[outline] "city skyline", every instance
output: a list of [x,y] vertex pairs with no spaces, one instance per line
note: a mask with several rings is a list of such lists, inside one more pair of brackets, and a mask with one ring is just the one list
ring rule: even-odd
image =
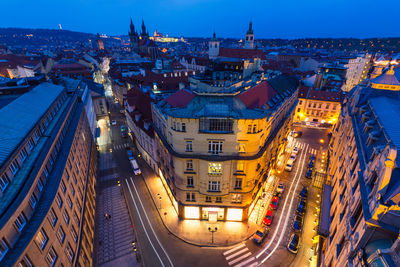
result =
[[[145,2],[117,0],[112,3],[108,1],[86,1],[82,3],[77,0],[73,0],[63,4],[55,3],[45,0],[33,3],[25,0],[5,3],[5,10],[19,10],[20,16],[15,16],[10,12],[3,15],[5,23],[0,25],[0,27],[11,27],[56,29],[60,23],[65,30],[92,33],[104,33],[110,35],[126,35],[131,17],[135,25],[139,26],[143,18],[151,34],[156,30],[170,36],[205,37],[211,36],[213,31],[217,32],[217,37],[228,38],[241,38],[248,27],[248,22],[252,20],[256,39],[283,38],[288,39],[321,37],[342,38],[350,37],[357,38],[388,37],[396,37],[396,16],[385,16],[384,20],[378,18],[385,13],[388,6],[395,8],[400,5],[395,1],[386,1],[385,5],[375,5],[373,15],[369,9],[377,0],[347,2],[343,0],[335,1],[309,1],[300,3],[290,0],[283,3],[250,1],[245,4],[240,1],[223,1],[198,0],[188,1],[175,0],[168,3],[156,0]],[[81,16],[75,13],[78,5]],[[62,15],[56,11],[63,9]]]

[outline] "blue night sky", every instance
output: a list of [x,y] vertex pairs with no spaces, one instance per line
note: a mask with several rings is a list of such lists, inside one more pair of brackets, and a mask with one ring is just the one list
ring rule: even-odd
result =
[[396,11],[400,9],[400,0],[261,0],[257,1],[253,0],[63,0],[9,0],[2,3],[2,14],[0,20],[0,27],[47,28],[56,28],[59,23],[67,30],[95,33],[118,34],[126,34],[128,29],[130,17],[132,17],[136,27],[140,27],[142,16],[152,36],[154,29],[171,36],[195,36],[206,37],[210,36],[215,28],[218,37],[242,37],[247,29],[249,20],[253,21],[255,38],[292,38],[315,37],[398,37],[400,25]]

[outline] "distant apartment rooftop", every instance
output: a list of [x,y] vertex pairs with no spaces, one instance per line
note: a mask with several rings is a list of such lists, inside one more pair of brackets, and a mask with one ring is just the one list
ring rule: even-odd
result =
[[0,165],[1,167],[11,154],[25,138],[38,121],[44,114],[55,100],[63,91],[64,87],[45,82],[35,87],[30,91],[22,95],[4,106],[0,110],[0,159]]

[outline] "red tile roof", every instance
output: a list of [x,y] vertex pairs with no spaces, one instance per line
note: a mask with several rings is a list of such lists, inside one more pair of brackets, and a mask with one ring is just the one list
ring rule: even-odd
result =
[[187,106],[192,100],[194,98],[194,94],[184,89],[180,90],[166,98],[165,101],[173,107],[178,107],[183,108]]
[[219,53],[219,57],[235,58],[244,59],[251,59],[255,58],[266,59],[265,55],[262,50],[254,49],[245,49],[227,48],[220,48]]
[[245,104],[247,108],[259,108],[261,107],[270,101],[277,93],[267,81],[264,81],[252,88],[238,95],[239,99]]

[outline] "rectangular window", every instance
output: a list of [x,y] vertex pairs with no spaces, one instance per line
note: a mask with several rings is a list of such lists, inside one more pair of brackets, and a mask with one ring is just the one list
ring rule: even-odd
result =
[[49,220],[52,226],[54,227],[56,224],[58,219],[53,209],[54,208],[51,208],[49,214]]
[[57,237],[61,244],[63,244],[63,243],[65,239],[65,233],[62,227],[60,226],[58,229],[56,235],[57,233]]
[[60,185],[61,189],[63,192],[64,194],[66,191],[66,187],[64,182],[62,180]]
[[25,160],[27,156],[27,152],[26,152],[25,148],[23,148],[20,153],[19,158],[20,156],[20,161],[23,162],[25,161],[23,160]]
[[223,146],[223,142],[221,141],[209,141],[208,144],[208,152],[213,154],[217,154],[222,153]]
[[22,260],[18,263],[18,267],[34,267],[29,258],[25,255]]
[[4,191],[8,185],[10,181],[7,174],[5,172],[0,178],[0,188],[1,192],[5,192]]
[[252,124],[248,125],[248,128],[247,133],[251,133],[252,129],[252,125],[250,125]]
[[61,208],[63,204],[63,202],[61,197],[57,192],[56,198],[57,206],[58,204],[59,208]]
[[238,148],[239,152],[240,153],[245,153],[245,143],[239,143],[239,150]]
[[38,188],[40,192],[43,190],[43,184],[39,178],[37,185]]
[[206,196],[206,202],[211,202],[212,201],[210,196]]
[[186,163],[186,169],[189,170],[193,170],[193,161],[191,160],[187,160]]
[[192,152],[193,151],[192,148],[192,141],[186,141],[186,152]]
[[191,201],[191,193],[187,192],[186,195],[186,201]]
[[67,197],[67,202],[68,206],[72,209],[73,205],[73,203],[69,195]]
[[26,218],[22,211],[15,221],[15,226],[20,233],[26,224]]
[[54,267],[58,257],[53,247],[52,246],[49,250],[48,255],[47,253],[46,259],[50,266]]
[[13,175],[16,175],[17,171],[18,173],[19,167],[18,163],[14,160],[10,165],[10,169]]
[[201,118],[199,121],[199,131],[202,132],[212,132],[225,133],[229,133],[233,132],[233,122],[235,122],[231,119],[225,119],[205,118]]
[[5,256],[9,249],[9,247],[3,238],[2,240],[1,238],[0,243],[0,259],[1,261],[4,256]]
[[216,202],[218,203],[222,203],[222,197],[216,197]]
[[299,105],[302,105],[302,100],[300,100],[299,103]]
[[221,175],[222,173],[222,163],[209,163],[208,170],[208,174],[215,175]]
[[43,250],[45,247],[47,243],[48,239],[47,234],[45,232],[43,228],[38,232],[38,234],[36,236],[35,241],[40,248],[41,249]]
[[70,221],[70,217],[67,211],[64,209],[63,214],[64,219],[67,225],[68,225]]
[[257,126],[255,123],[253,126],[253,133],[256,133],[257,131]]
[[184,123],[182,123],[182,132],[186,132],[186,124]]
[[80,220],[78,215],[74,210],[73,215],[74,219],[78,226],[80,225]]
[[238,172],[243,172],[244,170],[244,162],[242,161],[237,161],[236,170]]
[[234,189],[242,189],[242,179],[236,179],[235,181],[235,185]]
[[193,176],[188,176],[187,179],[187,187],[194,187],[194,181]]
[[33,209],[34,209],[37,203],[37,200],[35,195],[34,194],[33,192],[29,200],[30,205],[32,208]]
[[70,231],[73,239],[76,243],[78,240],[78,238],[75,228],[72,226]]
[[329,109],[330,105],[328,103],[326,106],[326,109]]
[[69,243],[68,243],[65,250],[67,256],[71,263],[72,261],[73,263],[74,253]]
[[216,192],[220,192],[221,191],[220,188],[220,181],[209,181],[208,184],[208,191]]
[[232,203],[240,203],[242,202],[242,198],[241,194],[233,194],[232,197]]

